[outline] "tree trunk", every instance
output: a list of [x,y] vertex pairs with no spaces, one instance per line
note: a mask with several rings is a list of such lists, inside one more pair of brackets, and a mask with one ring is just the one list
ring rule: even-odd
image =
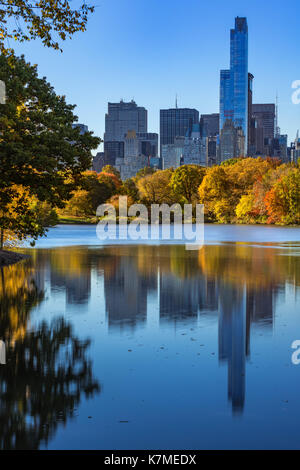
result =
[[0,244],[1,250],[3,250],[4,238],[4,230],[5,229],[1,228],[0,235]]

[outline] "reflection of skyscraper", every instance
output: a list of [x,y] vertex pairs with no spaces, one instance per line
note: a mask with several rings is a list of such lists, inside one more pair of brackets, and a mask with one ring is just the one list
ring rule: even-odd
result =
[[188,316],[191,317],[196,317],[198,310],[198,304],[197,285],[190,280],[186,281],[170,274],[161,273],[160,278],[160,296],[159,300],[160,314],[160,318],[171,318]]
[[218,285],[216,279],[209,278],[205,276],[203,276],[200,283],[199,307],[200,315],[202,311],[218,311]]
[[69,276],[61,272],[51,270],[51,290],[56,290],[58,289],[66,291],[66,301],[67,305],[74,304],[86,304],[90,297],[91,287],[90,274],[90,270],[87,272],[80,272],[78,276]]
[[232,403],[233,412],[238,413],[242,412],[244,406],[245,394],[245,369],[246,347],[246,299],[245,292],[242,286],[234,287],[228,284],[221,283],[220,287],[219,320],[219,357],[220,361],[228,361],[228,397]]
[[148,288],[153,284],[153,280],[149,279],[142,277],[137,268],[135,258],[126,256],[122,257],[118,257],[117,269],[107,272],[104,268],[104,282],[106,309],[109,326],[116,325],[129,325],[134,326],[138,323],[146,321],[147,311],[147,296]]

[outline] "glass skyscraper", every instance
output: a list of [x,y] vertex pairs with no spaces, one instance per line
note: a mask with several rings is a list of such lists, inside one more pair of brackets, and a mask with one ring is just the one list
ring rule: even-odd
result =
[[164,109],[160,110],[160,142],[161,156],[162,154],[162,145],[174,144],[175,137],[185,137],[186,133],[188,129],[192,128],[193,124],[199,124],[199,113],[196,109],[184,108],[173,108],[171,109]]
[[245,156],[247,153],[248,131],[248,32],[247,19],[238,17],[235,20],[235,28],[230,31],[230,70],[221,70],[220,79],[220,145],[221,159],[228,153],[222,144],[222,131],[226,122],[227,130],[230,124],[233,124],[233,128],[238,132],[232,132],[232,139],[235,140],[237,133],[240,137],[237,142],[233,142],[229,145],[236,150],[236,154],[231,157],[240,156]]

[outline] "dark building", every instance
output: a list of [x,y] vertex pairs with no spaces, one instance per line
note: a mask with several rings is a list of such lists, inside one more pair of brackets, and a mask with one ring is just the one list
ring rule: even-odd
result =
[[206,149],[207,153],[206,162],[206,166],[209,167],[213,166],[217,164],[218,164],[218,143],[219,137],[217,136],[211,136],[207,137],[207,144]]
[[117,158],[124,158],[124,141],[104,141],[104,165],[115,165],[116,159]]
[[174,144],[175,137],[185,137],[186,133],[188,129],[192,128],[193,124],[199,124],[199,113],[196,109],[184,108],[174,108],[172,109],[164,109],[160,110],[160,155],[162,155],[162,145]]
[[263,129],[264,139],[266,138],[273,139],[275,134],[275,104],[252,104],[252,117],[256,119],[257,127]]
[[105,166],[104,161],[104,152],[99,152],[93,157],[92,164],[92,170],[97,172],[97,173],[101,172],[103,167]]
[[252,111],[253,89],[253,82],[254,76],[250,73],[248,73],[248,144],[247,146],[248,150],[248,154],[249,156],[253,155],[254,152],[255,154],[255,142],[254,137],[255,135],[253,131],[253,126],[255,129],[255,122],[252,117]]
[[213,137],[217,135],[219,135],[219,121],[220,117],[219,113],[215,113],[211,114],[202,114],[200,120],[200,126],[204,135],[207,137]]

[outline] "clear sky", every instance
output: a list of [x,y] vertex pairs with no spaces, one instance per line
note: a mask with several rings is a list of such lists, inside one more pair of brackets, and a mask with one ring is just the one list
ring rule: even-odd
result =
[[[292,103],[292,82],[300,79],[300,41],[299,30],[300,0],[209,0],[95,0],[96,12],[91,16],[86,33],[78,33],[73,39],[63,43],[64,53],[43,48],[38,41],[14,46],[18,54],[23,53],[30,62],[38,64],[39,75],[47,77],[58,94],[65,94],[69,103],[77,104],[76,112],[80,122],[84,123],[99,136],[103,137],[104,119],[108,101],[130,101],[133,97],[137,104],[148,108],[148,131],[159,132],[159,109],[173,107],[178,93],[178,107],[193,107],[204,113],[219,112],[219,75],[220,69],[229,67],[229,33],[234,24],[234,16],[247,16],[249,32],[249,71],[254,74],[254,103],[275,102],[276,92],[279,96],[279,123],[282,133],[288,133],[289,141],[294,139],[300,124],[300,106]],[[72,0],[74,6],[79,4],[79,0]]]

